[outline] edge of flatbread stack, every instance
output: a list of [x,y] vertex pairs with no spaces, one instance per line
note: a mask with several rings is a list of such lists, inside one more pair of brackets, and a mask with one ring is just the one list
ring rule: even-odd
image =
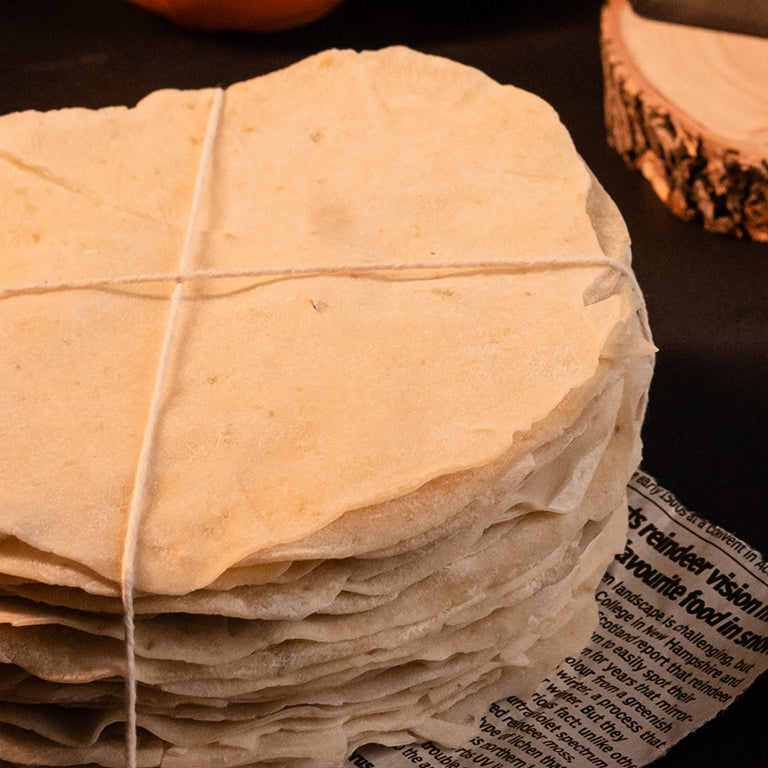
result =
[[[629,240],[619,212],[582,162],[552,108],[538,98],[455,62],[396,47],[376,52],[327,51],[275,73],[217,91],[159,91],[134,107],[14,114],[0,118],[0,227],[4,233],[0,321],[0,489],[0,760],[17,765],[123,765],[126,717],[122,565],[132,503],[139,515],[130,600],[134,614],[138,766],[337,766],[357,745],[434,739],[453,746],[470,736],[487,704],[505,695],[527,695],[563,658],[585,645],[596,619],[594,588],[626,537],[626,483],[640,460],[640,431],[654,359],[642,301],[629,266]],[[136,484],[153,403],[158,406],[143,484]],[[178,315],[169,321],[169,304],[179,290]],[[152,395],[163,355],[168,370]]]

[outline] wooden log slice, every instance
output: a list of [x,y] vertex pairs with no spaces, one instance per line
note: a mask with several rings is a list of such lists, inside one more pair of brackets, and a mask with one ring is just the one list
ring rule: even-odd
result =
[[639,169],[668,208],[683,220],[700,222],[707,230],[768,242],[768,39],[645,19],[634,12],[626,0],[608,0],[601,14],[601,44],[605,90],[605,115],[608,140],[630,167]]

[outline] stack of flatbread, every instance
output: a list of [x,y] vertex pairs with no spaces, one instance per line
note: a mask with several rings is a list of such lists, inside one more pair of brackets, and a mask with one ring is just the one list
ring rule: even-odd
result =
[[[453,746],[467,737],[490,701],[513,694],[525,696],[561,659],[583,647],[596,621],[593,589],[626,535],[625,484],[639,460],[639,437],[653,357],[622,218],[583,164],[553,110],[540,99],[453,62],[398,48],[366,53],[328,51],[276,73],[218,91],[157,91],[136,107],[13,114],[0,119],[0,229],[3,233],[0,339],[0,760],[17,765],[124,765],[126,674],[135,669],[138,766],[337,766],[357,745],[434,739]],[[132,521],[137,531],[126,598],[126,554]],[[135,611],[135,639],[126,654],[124,613]]]

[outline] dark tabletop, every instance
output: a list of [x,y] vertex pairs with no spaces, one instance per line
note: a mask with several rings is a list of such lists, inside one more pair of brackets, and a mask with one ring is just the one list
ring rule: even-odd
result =
[[[511,83],[541,95],[557,109],[583,157],[622,210],[632,236],[635,271],[644,291],[659,352],[644,435],[644,468],[692,510],[732,531],[758,549],[768,552],[768,481],[768,246],[714,235],[676,219],[660,203],[640,175],[628,170],[606,143],[603,124],[597,0],[472,0],[451,4],[429,0],[348,0],[330,16],[308,27],[269,35],[215,34],[185,30],[121,0],[0,0],[0,114],[25,109],[132,104],[160,87],[195,88],[228,84],[267,72],[329,47],[375,48],[398,43],[474,65],[502,83]],[[768,762],[768,679],[763,678],[723,714],[655,763],[660,767],[737,765],[741,768],[763,768]]]

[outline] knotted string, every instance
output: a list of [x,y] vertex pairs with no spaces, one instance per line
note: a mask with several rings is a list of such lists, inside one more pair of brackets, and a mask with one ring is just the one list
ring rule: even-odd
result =
[[[296,279],[321,276],[374,277],[388,275],[390,279],[419,279],[432,280],[461,275],[547,271],[564,269],[606,267],[617,271],[628,279],[634,292],[640,299],[637,313],[644,337],[650,342],[652,338],[641,290],[631,267],[622,261],[604,256],[561,259],[524,259],[504,258],[489,260],[461,261],[358,263],[296,267],[252,268],[229,270],[188,270],[193,250],[192,246],[204,187],[212,159],[215,139],[221,116],[224,92],[217,88],[211,107],[178,271],[164,273],[156,273],[53,282],[45,281],[17,286],[0,287],[0,300],[16,296],[167,282],[176,283],[170,298],[170,306],[152,396],[136,470],[128,518],[121,569],[121,592],[124,615],[124,647],[126,659],[126,732],[125,743],[127,768],[137,768],[137,677],[135,647],[135,615],[133,597],[135,578],[135,559],[142,511],[164,387],[171,355],[185,283],[242,278]],[[397,275],[408,272],[421,273],[417,278]]]

